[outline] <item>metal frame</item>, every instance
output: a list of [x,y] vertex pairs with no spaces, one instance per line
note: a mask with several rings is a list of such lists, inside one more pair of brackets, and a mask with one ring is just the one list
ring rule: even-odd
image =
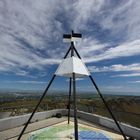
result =
[[[68,110],[68,123],[69,125],[70,117],[71,101],[71,90],[73,84],[73,97],[74,113],[74,128],[75,136],[75,140],[78,140],[78,128],[77,111],[77,106],[76,89],[76,81],[75,72],[74,74],[73,72],[72,77],[70,77],[69,90],[69,99],[67,108]],[[92,83],[97,91],[97,92],[102,100],[104,104],[117,126],[120,131],[120,132],[124,138],[124,140],[128,140],[127,139],[124,133],[119,124],[119,123],[115,117],[113,113],[109,107],[107,103],[101,93],[96,83],[91,75],[89,75],[89,77]],[[55,74],[54,74],[48,85],[45,90],[40,99],[38,103],[34,109],[32,113],[24,127],[21,132],[17,140],[20,140],[22,136],[30,122],[36,111],[43,99],[47,93],[48,90],[54,80],[56,76]],[[71,57],[74,56],[74,50],[79,59],[81,59],[80,55],[79,54],[74,45],[74,43],[75,42],[71,41],[71,45],[66,54],[64,57],[64,60],[68,55],[71,50]],[[72,34],[67,34],[67,36],[64,35],[64,37],[71,36],[75,34],[73,31],[72,30]],[[75,36],[80,38],[83,35],[79,34],[76,34],[77,35]]]
[[70,79],[69,84],[69,96],[67,108],[68,110],[68,125],[70,122],[70,115],[71,103],[71,91],[72,83],[72,79],[70,77],[69,81]]

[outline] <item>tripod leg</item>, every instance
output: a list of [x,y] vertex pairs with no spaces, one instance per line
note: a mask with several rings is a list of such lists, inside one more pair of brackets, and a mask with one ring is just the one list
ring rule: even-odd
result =
[[89,76],[90,79],[95,87],[97,91],[105,106],[113,119],[119,129],[121,133],[124,138],[124,140],[128,140],[127,139],[124,133],[123,132],[123,131],[120,126],[112,112],[104,98],[101,93],[93,78],[91,77],[93,76]]
[[[104,104],[110,114],[117,126],[121,133],[124,138],[124,140],[128,140],[127,139],[124,133],[123,134],[123,130],[121,128],[114,115],[106,102],[99,89],[92,77],[91,74],[89,77],[96,89]],[[75,47],[73,45],[74,50],[76,53],[79,59],[81,59],[81,57]]]
[[75,47],[73,45],[73,48],[77,55],[80,60],[81,58],[81,57]]
[[71,49],[71,45],[70,47],[63,58],[65,59],[68,55]]
[[34,109],[32,113],[24,127],[21,132],[17,140],[20,140],[22,136],[30,122],[35,113],[41,102],[45,96],[54,79],[56,76],[57,75],[54,75],[48,85],[40,99],[38,103]]
[[[40,104],[47,92],[54,79],[56,76],[57,75],[54,75],[48,85],[40,99],[38,103],[34,109],[32,113],[24,127],[19,136],[17,140],[20,140],[27,127],[35,113]],[[71,45],[70,47],[66,53],[64,57],[64,59],[67,57],[71,49]]]

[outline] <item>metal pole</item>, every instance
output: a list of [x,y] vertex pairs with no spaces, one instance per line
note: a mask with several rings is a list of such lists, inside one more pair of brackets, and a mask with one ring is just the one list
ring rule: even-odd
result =
[[20,140],[23,134],[30,122],[35,113],[41,102],[45,96],[54,79],[56,76],[55,74],[50,81],[43,94],[40,99],[38,103],[34,109],[30,117],[22,130],[17,140]]
[[71,81],[72,81],[70,77],[69,86],[69,95],[68,108],[68,125],[70,121],[70,115],[71,103]]
[[78,140],[78,127],[77,114],[77,106],[76,93],[76,84],[75,77],[75,73],[73,73],[73,98],[74,112],[74,128],[75,132],[74,130],[75,134],[75,140]]
[[[73,98],[74,112],[74,126],[75,140],[78,140],[78,127],[77,114],[77,106],[76,93],[76,86],[75,73],[72,74],[73,84]],[[74,56],[74,43],[72,40],[71,45],[71,57]],[[74,33],[72,30],[72,35]]]
[[[68,110],[68,125],[70,121],[70,111],[71,105],[70,107],[71,101],[71,85],[72,81],[71,83],[71,78],[70,76],[69,87],[69,99],[67,108]],[[71,42],[71,45],[64,58],[66,58],[69,52],[71,51],[71,58],[74,54],[73,49],[73,42]]]

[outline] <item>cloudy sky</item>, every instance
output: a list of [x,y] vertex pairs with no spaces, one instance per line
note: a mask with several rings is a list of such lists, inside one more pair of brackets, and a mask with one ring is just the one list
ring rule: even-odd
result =
[[[62,39],[63,33],[70,33],[72,28],[76,32],[82,33],[83,37],[81,42],[76,43],[76,47],[92,75],[101,89],[107,91],[127,91],[140,92],[140,18],[139,14],[140,10],[140,1],[128,0],[70,0],[14,0],[0,0],[0,89],[22,89],[37,90],[44,89],[48,82],[51,78],[61,60],[65,54],[69,47],[70,43],[63,43]],[[86,77],[85,79],[77,79],[78,88],[92,90],[93,87]],[[68,85],[67,79],[61,78],[59,77],[54,84],[56,89],[63,88]]]

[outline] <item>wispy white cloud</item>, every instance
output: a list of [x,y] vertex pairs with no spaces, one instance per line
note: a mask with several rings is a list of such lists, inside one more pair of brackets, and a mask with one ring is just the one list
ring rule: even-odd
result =
[[[124,32],[126,33],[121,37],[124,38],[128,41],[133,41],[140,38],[140,20],[139,16],[140,6],[140,2],[138,1],[131,0],[123,1],[101,0],[95,1],[97,0],[91,0],[87,2],[86,0],[78,0],[73,4],[73,8],[75,12],[75,18],[73,26],[76,29],[84,30],[89,31],[94,29],[93,24],[95,23],[100,24],[101,28],[106,30],[106,29],[110,31],[110,34],[118,36],[123,34],[121,33]],[[94,23],[92,24],[90,25],[89,23]]]
[[120,4],[111,7],[111,4],[114,3],[111,0],[105,3],[107,4],[105,5],[109,5],[109,7],[107,11],[105,10],[101,11],[104,13],[104,12],[106,13],[107,12],[106,16],[101,15],[101,21],[100,23],[103,28],[108,29],[114,34],[119,35],[122,31],[126,32],[125,37],[128,41],[139,39],[140,35],[140,21],[139,14],[138,14],[140,10],[140,1],[126,0],[128,1],[121,1]]
[[25,76],[29,74],[27,71],[22,70],[18,70],[16,73],[16,75]]
[[3,81],[6,83],[15,83],[28,84],[46,84],[48,82],[42,81]]
[[[76,81],[80,81],[84,80],[84,78],[76,78]],[[66,78],[66,82],[69,82],[71,80],[67,79]]]
[[[106,1],[102,0],[96,1],[93,0],[88,2],[86,0],[82,0],[77,2],[76,8],[79,13],[78,13],[75,26],[78,28],[81,28],[88,31],[93,30],[94,26],[93,27],[94,23],[100,24],[101,31],[102,30],[109,30],[111,35],[109,36],[113,38],[116,36],[123,36],[120,38],[124,38],[124,41],[120,43],[119,41],[118,43],[119,45],[114,46],[110,48],[110,44],[106,44],[98,42],[99,41],[93,42],[94,39],[91,36],[90,39],[86,39],[89,41],[85,42],[91,47],[81,50],[82,56],[84,57],[84,61],[88,63],[94,62],[111,59],[123,57],[128,57],[140,54],[140,23],[139,13],[140,9],[140,2],[131,0],[125,1],[121,1],[120,3],[116,4],[115,5],[115,1],[110,1],[112,0]],[[99,47],[98,51],[94,50],[91,49],[95,47],[95,48]],[[81,45],[81,48],[84,48],[85,43],[84,45]],[[86,6],[81,6],[81,5],[85,5]],[[91,25],[88,23],[92,23]],[[84,23],[81,25],[79,24]]]
[[116,74],[110,77],[136,77],[140,76],[140,63],[135,63],[133,64],[126,65],[118,64],[117,64],[109,66],[98,67],[94,66],[90,66],[88,67],[91,72],[123,72],[123,74]]
[[81,56],[85,59],[86,63],[87,62],[89,61],[86,61],[86,59],[91,58],[95,55],[96,57],[98,53],[99,54],[103,53],[106,48],[107,48],[108,44],[101,44],[98,40],[94,39],[91,37],[86,37],[81,40],[83,41],[77,42],[76,43],[76,47],[79,51]]
[[117,64],[109,66],[98,67],[94,66],[90,66],[88,67],[91,72],[108,72],[113,71],[117,72],[124,71],[136,72],[140,72],[140,63],[136,63],[128,65]]
[[99,1],[93,0],[88,1],[86,0],[77,0],[73,5],[73,6],[75,13],[75,19],[72,27],[76,30],[89,30],[88,22],[96,20],[94,19],[94,15],[95,17],[98,13],[99,15],[100,10],[101,10],[105,3],[105,0],[97,0]]
[[129,83],[139,84],[140,82],[140,81],[130,81]]
[[[26,68],[26,70],[31,69],[43,69],[44,65],[51,64],[55,64],[59,62],[59,60],[57,59],[52,59],[49,54],[51,54],[49,52],[50,48],[49,47],[52,40],[54,41],[59,39],[62,32],[61,22],[60,21],[55,19],[55,18],[58,13],[57,11],[61,11],[61,5],[63,2],[62,3],[54,1],[49,2],[43,0],[39,1],[41,2],[29,0],[31,1],[23,1],[25,0],[19,1],[15,0],[13,1],[0,1],[0,51],[0,62],[1,66],[0,71],[10,71],[14,72],[14,70],[17,75],[25,75],[29,72],[23,72],[22,68]],[[44,54],[40,52],[43,50]],[[45,53],[46,51],[46,56],[44,55]]]
[[122,74],[111,76],[114,77],[139,77],[140,75],[140,73],[130,73],[128,74]]
[[[85,62],[89,63],[91,62],[95,62],[105,60],[112,59],[116,58],[125,57],[131,56],[138,55],[140,54],[140,40],[136,40],[132,42],[128,42],[121,45],[115,47],[109,48],[103,51],[102,49],[101,52],[102,53],[100,53],[96,55],[96,54],[88,58],[84,58]],[[85,52],[86,54],[86,51]]]

